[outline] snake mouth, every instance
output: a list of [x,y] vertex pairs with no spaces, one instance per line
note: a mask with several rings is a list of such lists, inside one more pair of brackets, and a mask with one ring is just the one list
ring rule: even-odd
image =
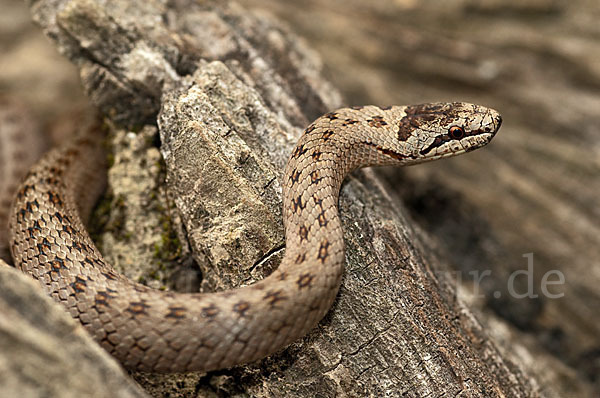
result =
[[494,130],[489,132],[485,132],[478,135],[478,137],[479,137],[483,138],[477,142],[473,143],[472,143],[464,148],[464,151],[460,152],[461,153],[457,152],[456,154],[465,153],[473,151],[483,147],[490,143],[493,138],[497,132],[497,129]]

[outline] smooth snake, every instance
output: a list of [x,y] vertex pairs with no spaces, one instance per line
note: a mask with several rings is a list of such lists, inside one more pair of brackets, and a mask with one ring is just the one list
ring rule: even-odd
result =
[[156,290],[131,281],[116,272],[103,258],[88,235],[83,223],[103,186],[96,174],[105,160],[98,133],[75,139],[64,146],[50,151],[32,168],[16,194],[9,219],[11,252],[16,266],[39,281],[43,289],[79,320],[101,345],[128,368],[156,372],[208,371],[250,362],[264,357],[293,342],[313,328],[331,307],[339,288],[344,266],[344,242],[337,204],[341,184],[347,174],[359,167],[389,165],[408,165],[464,153],[486,145],[500,128],[501,118],[495,110],[465,103],[431,103],[418,105],[385,107],[369,106],[340,109],[320,117],[306,129],[289,159],[282,182],[286,251],[279,267],[265,279],[249,286],[223,292],[183,294]]

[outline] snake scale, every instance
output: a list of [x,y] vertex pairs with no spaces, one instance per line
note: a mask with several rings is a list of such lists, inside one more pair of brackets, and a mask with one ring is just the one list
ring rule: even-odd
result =
[[305,334],[327,313],[339,290],[344,264],[344,246],[342,229],[337,206],[340,187],[346,175],[356,168],[377,165],[408,165],[464,153],[486,145],[495,135],[501,124],[501,116],[492,109],[465,103],[431,103],[419,105],[385,107],[367,106],[341,109],[321,116],[305,130],[289,159],[282,181],[286,251],[280,266],[268,277],[252,285],[224,292],[183,294],[155,290],[128,280],[105,262],[86,231],[82,221],[102,186],[98,172],[104,156],[95,137],[82,137],[51,151],[30,171],[15,196],[9,220],[11,252],[16,266],[37,280],[49,295],[64,305],[73,317],[78,319],[100,344],[128,368],[155,372],[208,371],[250,362],[264,357],[284,347]]

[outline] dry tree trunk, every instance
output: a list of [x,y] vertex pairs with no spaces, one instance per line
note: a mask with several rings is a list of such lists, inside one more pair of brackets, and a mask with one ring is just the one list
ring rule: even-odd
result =
[[0,356],[0,397],[74,397],[89,396],[90,392],[99,397],[117,397],[130,398],[147,396],[123,371],[117,362],[98,346],[88,333],[59,306],[42,292],[39,285],[23,274],[9,267],[4,261],[0,259]]
[[[458,99],[493,107],[501,112],[505,120],[500,133],[486,149],[465,156],[408,169],[391,169],[381,173],[391,185],[391,197],[400,196],[411,214],[434,244],[433,250],[460,276],[459,295],[469,305],[504,356],[521,364],[538,380],[542,393],[554,397],[596,397],[600,395],[600,289],[600,226],[599,220],[600,166],[596,150],[600,142],[600,81],[598,27],[600,3],[583,0],[535,0],[417,2],[406,0],[381,0],[365,2],[358,0],[298,0],[290,4],[269,0],[246,0],[242,2],[266,9],[291,23],[326,59],[328,70],[350,105],[366,103],[386,104]],[[545,286],[549,279],[559,283]]]
[[[276,266],[283,250],[283,232],[280,210],[280,182],[283,166],[302,129],[317,116],[342,104],[337,92],[320,75],[320,62],[297,38],[273,21],[228,2],[169,2],[117,0],[103,3],[86,0],[41,0],[29,3],[34,17],[65,55],[78,66],[87,95],[103,112],[112,137],[113,163],[109,176],[111,203],[105,231],[99,232],[104,252],[128,275],[160,288],[166,284],[179,290],[207,290],[233,287],[259,280]],[[252,396],[538,396],[537,382],[500,354],[470,311],[458,301],[447,267],[428,252],[427,236],[414,229],[400,204],[391,201],[381,181],[369,170],[352,175],[343,187],[340,204],[347,246],[347,269],[337,301],[325,319],[307,337],[257,364],[203,375],[194,374],[163,376],[133,375],[152,395],[216,395],[248,394]],[[202,271],[202,282],[198,284],[194,269],[197,265]],[[164,165],[158,156],[157,134]],[[177,258],[165,253],[174,249]]]

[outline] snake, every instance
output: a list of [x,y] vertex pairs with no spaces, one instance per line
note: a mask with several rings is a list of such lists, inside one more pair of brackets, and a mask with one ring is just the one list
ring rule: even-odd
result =
[[204,293],[179,293],[154,289],[132,281],[118,273],[105,261],[88,234],[83,221],[89,214],[95,199],[103,190],[103,164],[106,160],[98,134],[83,135],[49,151],[29,172],[16,192],[9,217],[9,242],[15,266],[38,281],[44,291],[67,309],[102,346],[128,369],[159,373],[197,371],[206,372],[253,362],[274,353],[307,334],[329,311],[338,293],[344,269],[344,238],[338,207],[338,201],[343,180],[353,170],[369,166],[410,165],[469,152],[488,144],[500,128],[502,120],[498,112],[483,106],[459,102],[450,102],[387,107],[365,106],[343,108],[321,116],[306,128],[290,156],[281,180],[285,249],[280,265],[268,276],[254,284],[224,291]]

